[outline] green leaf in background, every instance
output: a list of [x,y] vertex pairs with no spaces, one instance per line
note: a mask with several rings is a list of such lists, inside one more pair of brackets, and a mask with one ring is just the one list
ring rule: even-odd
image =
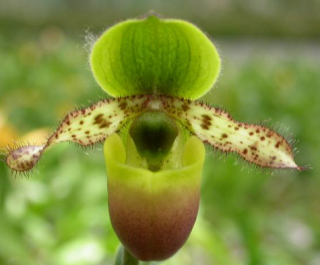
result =
[[[319,36],[317,5],[298,0],[289,5],[286,1],[264,1],[248,8],[248,1],[217,5],[215,1],[161,1],[162,10],[157,4],[157,10],[168,16],[185,18],[193,21],[212,35],[223,56],[223,72],[214,92],[207,94],[205,100],[218,106],[223,105],[238,119],[254,123],[267,121],[278,128],[274,121],[281,121],[281,127],[288,128],[299,142],[293,145],[301,151],[296,157],[302,165],[311,164],[315,168],[301,173],[276,171],[271,175],[263,170],[247,169],[233,157],[219,159],[214,154],[208,156],[203,178],[200,219],[205,221],[197,223],[186,246],[162,265],[220,265],[226,263],[247,265],[251,256],[259,255],[265,265],[320,265],[319,249],[320,243],[320,216],[319,211],[320,191],[320,139],[318,118],[320,114],[320,64],[319,41],[307,36]],[[54,127],[58,116],[62,117],[68,109],[86,102],[89,98],[94,101],[106,94],[98,89],[87,65],[88,55],[84,48],[83,29],[90,25],[93,32],[99,32],[108,22],[112,23],[148,11],[140,1],[131,1],[129,7],[121,1],[114,1],[110,9],[110,1],[87,1],[85,6],[75,1],[54,1],[18,1],[6,1],[1,17],[8,19],[0,24],[1,33],[0,44],[0,107],[19,135],[44,126]],[[105,169],[101,152],[86,150],[87,154],[79,152],[79,148],[65,144],[56,147],[46,154],[30,179],[12,178],[5,167],[0,167],[1,184],[9,181],[8,185],[2,185],[4,206],[0,221],[0,247],[6,254],[0,254],[0,265],[22,265],[20,261],[13,262],[13,253],[23,253],[33,257],[31,265],[112,265],[119,241],[113,231],[108,215]],[[13,215],[21,206],[20,195],[29,191],[34,197],[46,197],[42,203],[33,200],[23,201],[26,206],[23,215]],[[102,249],[89,260],[83,256],[93,247],[86,247],[87,237]],[[247,216],[247,233],[237,218],[240,210]],[[98,9],[103,16],[99,17],[100,24],[95,24]],[[226,33],[222,36],[217,32],[217,28],[224,28]],[[66,24],[74,21],[75,29],[70,29]],[[148,9],[155,8],[153,1],[148,1]],[[32,188],[34,182],[45,190]],[[46,227],[50,228],[50,237],[46,236]],[[48,10],[49,17],[44,15],[44,9]],[[53,10],[63,10],[64,18],[60,13]],[[257,241],[257,248],[249,247]],[[73,13],[79,8],[84,13]],[[264,35],[275,29],[275,34]],[[31,46],[33,53],[26,53]],[[286,12],[291,15],[283,17]],[[21,14],[28,15],[22,19]]]
[[118,250],[116,254],[116,258],[115,265],[138,265],[139,263],[139,261],[132,256],[122,245]]

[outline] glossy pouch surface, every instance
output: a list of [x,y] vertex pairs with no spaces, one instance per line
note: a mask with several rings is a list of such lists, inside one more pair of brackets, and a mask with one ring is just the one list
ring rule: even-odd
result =
[[109,208],[112,224],[120,240],[127,250],[140,260],[145,261],[167,259],[179,250],[186,241],[195,222],[199,206],[201,176],[205,154],[204,144],[197,138],[193,136],[186,141],[182,155],[182,168],[167,170],[162,170],[155,172],[126,164],[126,150],[118,134],[113,134],[105,140],[104,151],[107,169],[108,181]]

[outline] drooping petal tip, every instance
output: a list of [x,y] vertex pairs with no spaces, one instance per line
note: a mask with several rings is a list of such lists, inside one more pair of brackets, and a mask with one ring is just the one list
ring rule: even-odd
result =
[[31,145],[27,146],[23,146],[16,148],[11,148],[9,147],[7,148],[8,152],[5,161],[7,165],[12,171],[17,172],[25,172],[29,171],[36,165],[40,158],[44,148],[44,146],[40,146]]
[[9,149],[8,154],[5,160],[8,166],[13,170],[19,172],[26,172],[32,169],[36,165],[42,154],[48,147],[61,142],[73,142],[85,147],[90,146],[103,141],[111,134],[118,131],[129,121],[133,119],[145,111],[155,110],[162,111],[174,119],[178,121],[186,128],[204,142],[212,146],[217,150],[228,153],[236,153],[245,160],[261,167],[280,169],[293,169],[301,171],[308,169],[308,167],[299,166],[295,163],[292,148],[285,138],[273,130],[261,125],[256,125],[244,123],[236,121],[226,112],[202,103],[175,97],[160,95],[146,95],[104,100],[87,108],[71,112],[65,118],[55,132],[43,146],[28,145],[17,148]]
[[291,169],[303,170],[303,167],[297,166],[293,158],[293,151],[287,140],[279,134],[265,126],[244,123],[236,121],[228,113],[223,110],[212,107],[203,103],[195,102],[173,97],[163,96],[161,98],[162,106],[166,113],[180,122],[194,134],[200,138],[204,142],[211,145],[217,150],[228,153],[236,153],[245,160],[261,167]]
[[28,172],[33,169],[38,162],[42,155],[49,147],[62,142],[72,142],[84,147],[91,146],[104,141],[108,135],[119,130],[125,123],[145,110],[148,104],[149,96],[132,96],[132,97],[112,99],[106,99],[86,108],[73,111],[66,115],[57,129],[42,146],[25,144],[21,144],[18,146],[8,147],[5,162],[10,169],[15,172]]

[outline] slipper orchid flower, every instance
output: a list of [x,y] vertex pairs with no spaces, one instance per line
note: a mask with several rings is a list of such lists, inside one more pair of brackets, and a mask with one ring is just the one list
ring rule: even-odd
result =
[[140,19],[133,19],[117,24],[106,31],[97,39],[92,48],[90,59],[91,68],[96,81],[111,97],[86,108],[76,110],[66,115],[60,125],[44,144],[39,146],[31,145],[9,148],[5,161],[11,170],[19,172],[28,172],[35,166],[48,148],[63,142],[73,142],[85,147],[104,142],[104,151],[108,180],[109,208],[112,224],[119,238],[126,250],[139,260],[146,261],[155,261],[167,259],[177,252],[186,241],[196,220],[199,204],[201,177],[205,154],[204,143],[222,152],[235,153],[245,160],[261,167],[284,169],[303,169],[295,164],[291,146],[280,134],[266,127],[236,121],[226,112],[197,100],[212,88],[220,73],[220,57],[214,45],[204,33],[192,24],[181,20],[165,19],[153,15]]

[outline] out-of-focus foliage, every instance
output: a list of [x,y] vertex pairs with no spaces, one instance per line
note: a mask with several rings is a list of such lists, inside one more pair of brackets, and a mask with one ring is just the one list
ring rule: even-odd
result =
[[[171,5],[159,1],[142,1],[137,4],[127,1],[108,1],[109,5],[96,1],[47,1],[45,6],[42,1],[15,1],[0,1],[0,32],[0,149],[10,139],[20,139],[26,134],[38,129],[54,127],[66,111],[106,96],[96,84],[88,67],[88,48],[85,29],[94,25],[93,32],[98,32],[121,18],[132,17],[151,9],[172,17],[196,19],[198,26],[210,32],[222,55],[222,72],[216,88],[203,99],[217,106],[224,106],[238,120],[256,123],[265,122],[298,141],[295,145],[300,150],[295,160],[301,165],[311,164],[314,168],[300,173],[296,172],[268,171],[257,169],[233,157],[222,156],[209,149],[203,178],[201,210],[194,230],[187,244],[171,259],[162,264],[167,265],[211,264],[224,265],[315,265],[320,264],[320,171],[318,165],[320,158],[320,88],[320,66],[319,41],[312,39],[270,39],[270,35],[289,36],[313,36],[319,29],[315,23],[319,18],[315,13],[320,3],[316,1],[294,1],[288,6],[287,1],[203,1],[184,1],[173,1]],[[43,160],[29,178],[15,178],[0,162],[0,265],[7,265],[99,265],[112,265],[119,242],[112,229],[108,215],[106,177],[102,150],[85,150],[65,143],[46,153]],[[255,9],[273,6],[267,18],[275,17],[275,31],[270,31],[269,22],[261,17],[257,22],[251,17],[245,16],[249,11],[259,17]],[[301,20],[301,27],[285,27],[289,21]],[[220,37],[221,35],[240,36],[252,32],[251,38]],[[40,130],[32,140],[42,139],[45,130]],[[259,33],[268,35],[268,40],[253,36]],[[253,3],[247,11],[244,7],[244,2]],[[216,18],[218,10],[230,10],[235,13],[221,12]],[[170,6],[177,5],[176,9],[168,10]]]
[[320,9],[320,0],[242,0],[167,0],[163,1],[155,0],[141,0],[137,1],[131,0],[37,0],[0,0],[0,23],[9,25],[15,24],[33,27],[53,23],[64,27],[83,30],[85,28],[94,26],[105,28],[107,23],[112,24],[118,21],[140,16],[149,11],[153,10],[167,17],[185,19],[199,25],[210,34],[233,35],[280,36],[319,37]]

